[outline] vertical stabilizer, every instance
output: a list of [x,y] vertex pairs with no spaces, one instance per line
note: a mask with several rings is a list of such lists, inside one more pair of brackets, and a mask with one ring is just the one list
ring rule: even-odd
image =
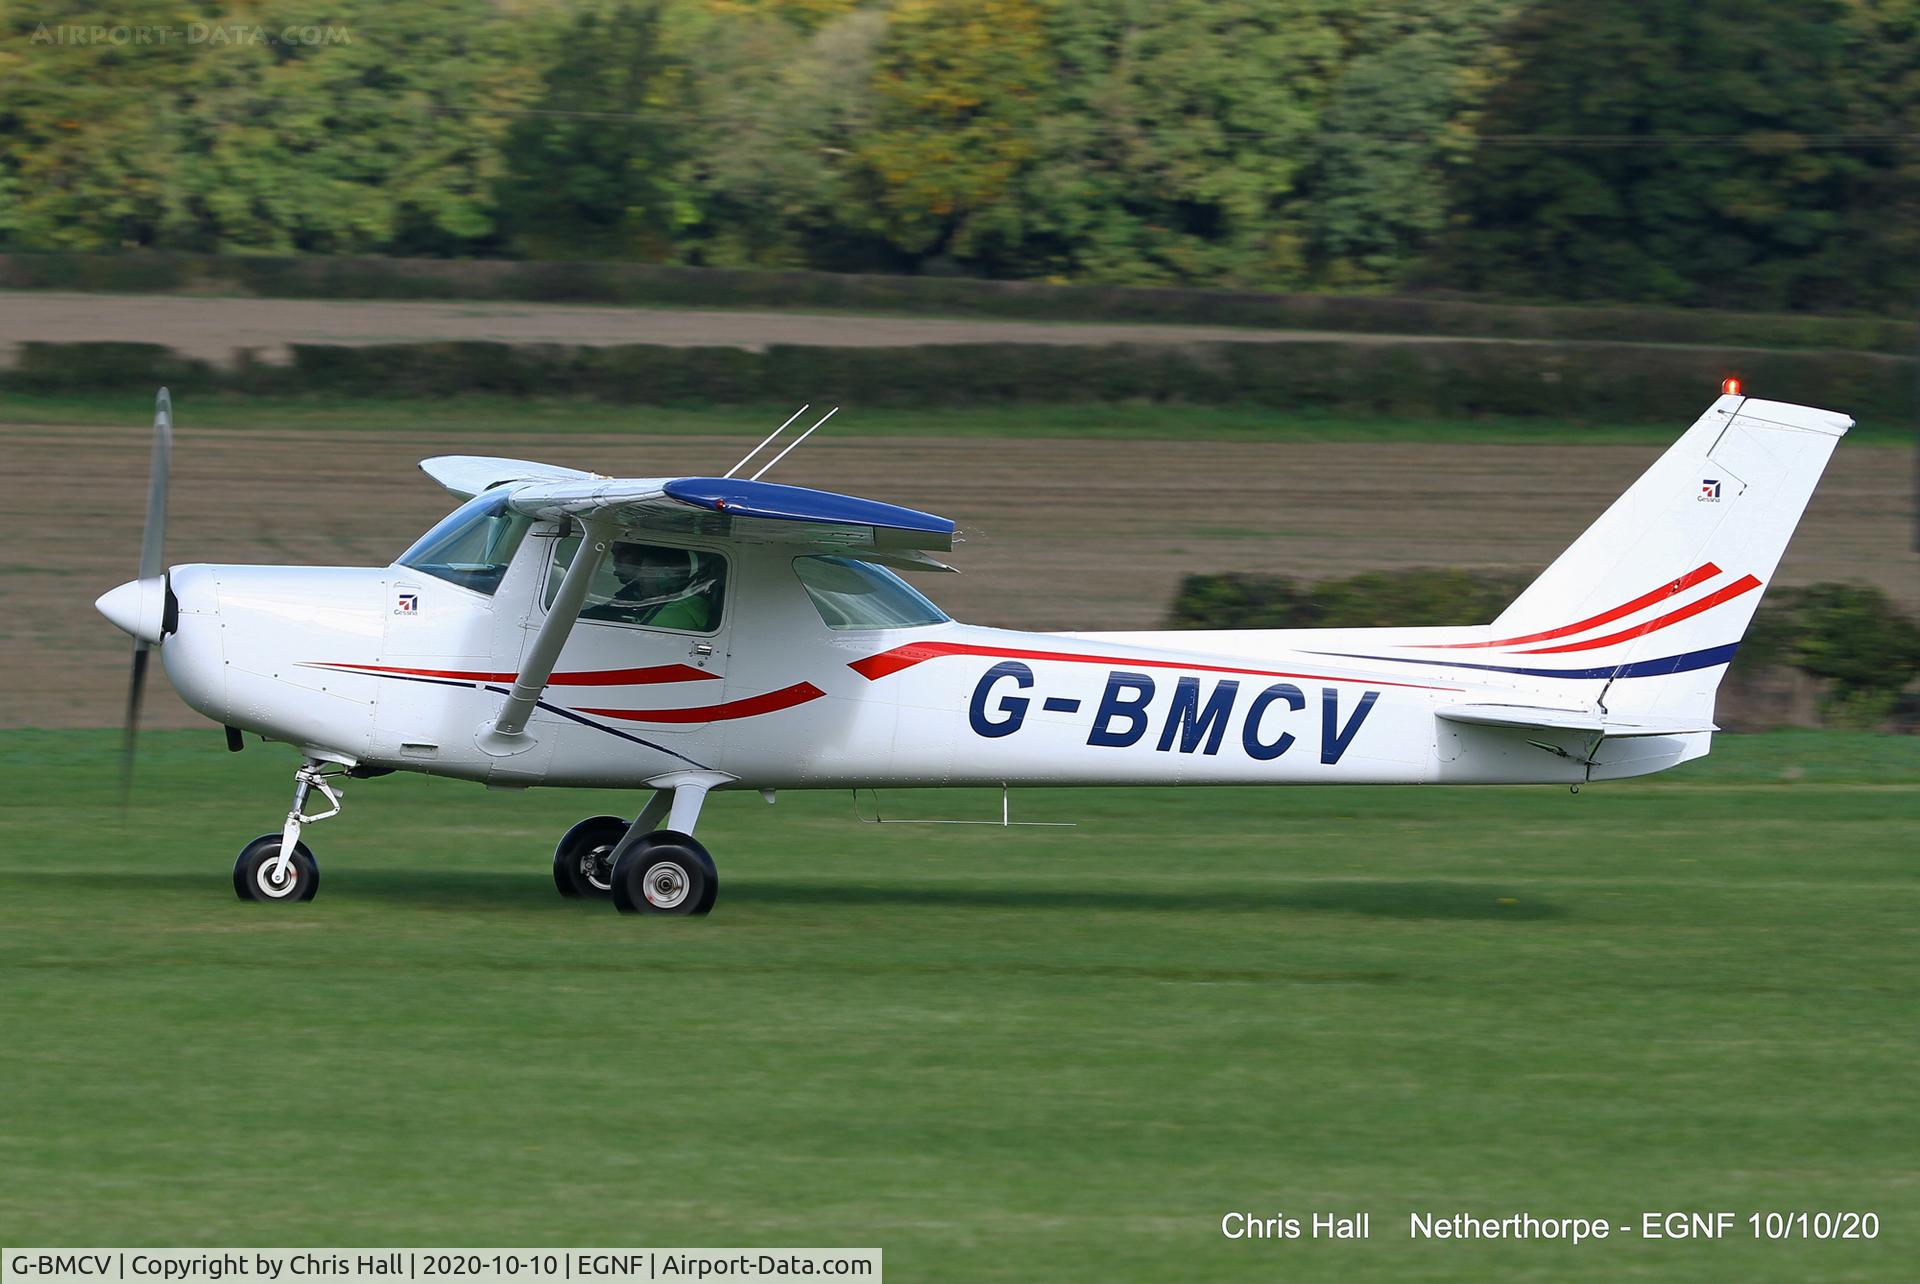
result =
[[1849,417],[1821,409],[1724,395],[1493,623],[1488,649],[1537,671],[1554,668],[1606,672],[1600,704],[1615,715],[1648,714],[1671,718],[1708,718],[1719,684],[1839,439],[1853,425]]

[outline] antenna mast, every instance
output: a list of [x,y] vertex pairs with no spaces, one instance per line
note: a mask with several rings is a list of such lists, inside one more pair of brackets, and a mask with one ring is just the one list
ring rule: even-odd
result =
[[750,480],[757,480],[778,463],[789,453],[820,427],[838,411],[837,406],[828,411],[821,419],[798,436],[770,461],[756,472]]
[[791,417],[722,475],[723,479],[732,477],[755,456],[797,420],[810,406],[804,404]]

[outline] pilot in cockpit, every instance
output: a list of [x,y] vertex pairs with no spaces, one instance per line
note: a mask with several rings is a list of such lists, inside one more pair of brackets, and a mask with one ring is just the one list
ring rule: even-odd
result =
[[712,584],[699,580],[699,558],[693,551],[645,544],[616,542],[609,554],[610,567],[622,586],[600,607],[585,614],[620,619],[653,627],[701,632],[710,627],[711,609],[708,597]]

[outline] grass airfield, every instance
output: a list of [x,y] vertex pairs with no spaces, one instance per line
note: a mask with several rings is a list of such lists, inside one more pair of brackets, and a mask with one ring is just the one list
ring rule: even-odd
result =
[[[633,796],[562,791],[510,795],[407,776],[351,783],[346,814],[309,834],[323,870],[319,900],[290,908],[238,903],[229,886],[231,855],[284,809],[292,754],[257,743],[230,757],[215,729],[148,736],[130,813],[114,801],[115,735],[104,732],[10,732],[0,766],[0,1242],[73,1244],[882,1245],[895,1279],[1450,1278],[1905,1279],[1920,1248],[1920,871],[1920,743],[1831,733],[1723,736],[1713,757],[1655,780],[1585,789],[1029,791],[1014,794],[1014,819],[1080,821],[1073,830],[858,825],[845,793],[715,797],[700,828],[722,871],[721,902],[710,921],[637,920],[555,896],[547,870],[552,843],[580,815],[632,809]],[[1721,1241],[1560,1244],[1409,1241],[1409,1212],[1605,1216],[1616,1224],[1665,1211],[1876,1211],[1882,1235],[1863,1243]],[[1231,1211],[1373,1213],[1369,1242],[1227,1242],[1219,1219]],[[888,814],[997,816],[997,794],[887,794]]]

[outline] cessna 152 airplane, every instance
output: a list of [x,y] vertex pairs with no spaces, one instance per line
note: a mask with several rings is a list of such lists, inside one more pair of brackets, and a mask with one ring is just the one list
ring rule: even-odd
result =
[[161,390],[140,576],[100,597],[97,609],[136,640],[128,723],[129,752],[151,647],[187,704],[226,728],[231,748],[249,731],[301,751],[286,823],[242,848],[233,873],[241,899],[310,900],[319,876],[302,828],[338,813],[344,780],[410,770],[512,788],[545,785],[646,788],[636,819],[586,818],[560,839],[552,868],[561,895],[606,897],[627,913],[706,914],[719,890],[715,862],[693,835],[705,797],[722,789],[931,786],[1593,782],[1650,774],[1708,753],[1716,689],[1832,451],[1853,421],[1832,411],[1747,398],[1732,382],[1667,452],[1491,624],[1462,627],[1038,634],[956,623],[896,572],[944,571],[955,522],[891,504],[759,480],[811,427],[748,479],[736,475],[798,419],[797,414],[724,476],[623,479],[513,459],[444,455],[420,466],[463,503],[387,567],[163,565],[161,550],[171,430],[169,396]]

